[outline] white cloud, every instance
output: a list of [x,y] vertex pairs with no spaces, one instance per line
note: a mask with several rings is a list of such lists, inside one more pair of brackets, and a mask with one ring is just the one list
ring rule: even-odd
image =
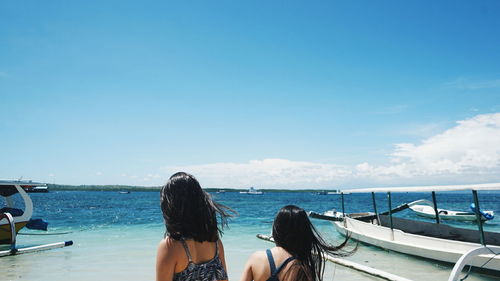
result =
[[186,166],[171,166],[163,168],[166,173],[171,174],[178,171],[184,171],[194,174],[205,187],[232,187],[239,188],[253,186],[260,188],[334,188],[340,186],[348,186],[352,187],[361,186],[439,184],[494,182],[500,180],[500,113],[479,115],[470,119],[458,121],[456,126],[445,131],[425,139],[420,144],[408,143],[396,144],[386,165],[373,165],[367,162],[352,166],[277,159],[252,160],[245,163],[220,163]]
[[484,80],[476,80],[468,78],[464,78],[462,77],[450,82],[445,83],[443,86],[446,88],[453,88],[469,90],[487,89],[490,88],[500,88],[500,79]]
[[442,125],[437,123],[430,123],[426,124],[422,124],[415,126],[410,126],[410,128],[406,128],[402,130],[401,131],[402,134],[413,136],[422,137],[427,137],[438,134],[442,129]]
[[482,181],[500,181],[500,113],[492,114],[479,115],[473,118],[457,122],[456,126],[441,133],[426,139],[419,144],[406,143],[396,144],[393,152],[390,165],[373,167],[366,163],[356,166],[356,176],[372,178],[376,180],[385,179],[385,183],[403,183],[406,178],[410,184],[429,182],[435,180],[436,184],[457,182],[468,183]]
[[288,160],[284,159],[265,159],[263,160],[252,160],[245,163],[217,163],[201,165],[187,166],[175,166],[165,167],[164,170],[169,173],[173,173],[177,171],[185,171],[194,175],[207,187],[233,187],[238,188],[254,186],[261,188],[267,187],[278,188],[294,188],[323,187],[334,182],[339,179],[345,178],[350,176],[349,169],[337,165]]

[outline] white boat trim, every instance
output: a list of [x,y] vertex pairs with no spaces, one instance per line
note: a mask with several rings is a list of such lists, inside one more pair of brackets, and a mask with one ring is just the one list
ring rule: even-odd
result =
[[445,185],[423,186],[418,186],[396,187],[388,187],[366,188],[350,188],[341,190],[342,193],[359,193],[382,192],[418,192],[441,191],[451,191],[490,190],[500,190],[500,183],[486,183],[484,184],[455,185]]

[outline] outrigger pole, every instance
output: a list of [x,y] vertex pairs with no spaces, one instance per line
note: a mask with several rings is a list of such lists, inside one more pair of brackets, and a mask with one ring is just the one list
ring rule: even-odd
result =
[[6,218],[10,226],[11,237],[10,248],[9,250],[0,251],[0,257],[10,256],[15,255],[33,252],[52,249],[65,247],[73,245],[73,241],[69,241],[54,243],[35,246],[22,248],[16,248],[16,232],[14,220],[10,213],[0,213],[0,220]]

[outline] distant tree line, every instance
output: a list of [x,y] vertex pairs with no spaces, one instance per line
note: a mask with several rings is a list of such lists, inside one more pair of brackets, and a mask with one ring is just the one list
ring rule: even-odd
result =
[[[49,190],[56,191],[58,190],[63,191],[150,191],[159,192],[162,186],[144,186],[122,185],[76,185],[54,184],[47,184]],[[313,193],[331,191],[336,191],[335,189],[331,189],[327,190],[323,189],[298,189],[294,190],[288,189],[260,189],[261,191],[266,192],[306,192]],[[210,192],[217,192],[222,190],[226,192],[232,192],[247,191],[247,189],[220,188],[204,188],[205,191]]]

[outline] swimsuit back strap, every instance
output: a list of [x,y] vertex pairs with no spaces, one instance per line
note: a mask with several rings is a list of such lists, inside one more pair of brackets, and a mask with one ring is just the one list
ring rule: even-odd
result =
[[276,270],[276,268],[274,260],[272,256],[271,250],[270,249],[266,249],[266,252],[270,267],[271,272],[271,276],[273,276]]
[[288,258],[277,268],[276,273],[277,274],[279,274],[282,269],[290,262],[296,258],[294,257],[293,256]]
[[218,239],[215,243],[215,256],[218,256],[218,245],[219,241]]
[[189,263],[192,263],[192,258],[187,244],[185,240],[183,239],[180,240],[183,246],[189,261]]

